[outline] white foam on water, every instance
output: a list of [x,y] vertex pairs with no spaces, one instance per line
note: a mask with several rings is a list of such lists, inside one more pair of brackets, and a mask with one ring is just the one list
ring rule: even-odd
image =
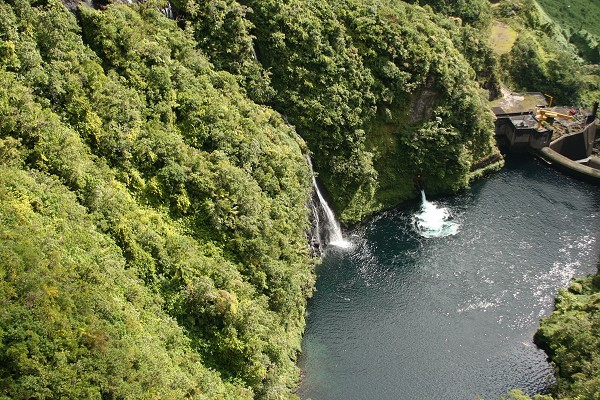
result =
[[421,211],[413,216],[413,223],[416,229],[421,236],[426,238],[437,237],[443,237],[457,234],[458,233],[460,225],[450,220],[450,213],[447,208],[438,206],[434,203],[427,201],[424,191],[421,191],[422,199]]

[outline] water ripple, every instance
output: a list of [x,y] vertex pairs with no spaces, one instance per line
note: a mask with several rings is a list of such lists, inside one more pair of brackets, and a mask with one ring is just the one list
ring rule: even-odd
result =
[[317,291],[310,303],[301,364],[305,374],[299,393],[300,397],[324,400],[383,399],[473,399],[478,395],[490,399],[499,398],[515,387],[531,395],[544,392],[549,388],[551,370],[545,355],[531,343],[540,318],[551,312],[556,292],[574,276],[592,272],[600,251],[600,188],[577,182],[529,161],[507,169],[460,195],[439,201],[439,205],[452,210],[452,219],[462,227],[456,235],[433,239],[420,237],[413,229],[411,217],[420,212],[418,204],[383,213],[348,234],[353,244],[351,249],[328,249],[318,272]]

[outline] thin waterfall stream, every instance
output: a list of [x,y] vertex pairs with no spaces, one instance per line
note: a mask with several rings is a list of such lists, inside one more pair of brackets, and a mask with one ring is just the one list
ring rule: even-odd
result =
[[173,7],[170,1],[167,1],[167,2],[164,8],[162,8],[159,10],[166,18],[171,19],[175,19],[175,15]]
[[[307,160],[311,170],[314,191],[318,200],[318,206],[313,203],[313,212],[315,216],[316,224],[316,232],[320,237],[319,241],[325,245],[330,245],[342,248],[349,248],[352,243],[344,239],[340,225],[336,218],[334,213],[322,194],[318,186],[311,159],[307,155]],[[320,214],[323,217],[321,222]]]

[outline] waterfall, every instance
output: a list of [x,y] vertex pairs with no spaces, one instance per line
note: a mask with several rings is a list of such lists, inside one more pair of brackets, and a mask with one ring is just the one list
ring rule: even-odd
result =
[[167,6],[161,9],[160,8],[160,12],[167,18],[170,19],[174,19],[174,13],[172,5],[170,1],[167,1]]
[[343,248],[347,248],[350,247],[351,243],[343,238],[342,231],[339,223],[336,219],[334,213],[324,198],[318,187],[311,159],[307,154],[307,160],[311,170],[314,192],[317,198],[317,203],[313,202],[314,225],[319,244],[331,245]]
[[413,217],[413,224],[420,235],[427,238],[434,237],[443,237],[456,234],[458,232],[459,224],[448,220],[450,216],[450,213],[448,209],[444,207],[439,207],[434,203],[427,201],[425,193],[422,189],[421,192],[422,203],[420,213],[415,214]]

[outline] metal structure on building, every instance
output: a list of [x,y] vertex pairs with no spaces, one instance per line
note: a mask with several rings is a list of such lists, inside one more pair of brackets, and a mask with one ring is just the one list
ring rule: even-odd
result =
[[561,169],[588,180],[600,183],[600,138],[597,138],[597,126],[599,121],[596,117],[598,106],[597,102],[592,110],[571,107],[550,107],[542,93],[536,93],[514,94],[505,92],[503,98],[492,104],[492,110],[496,116],[495,127],[495,135],[500,148],[505,152],[518,153],[533,152],[549,163]]

